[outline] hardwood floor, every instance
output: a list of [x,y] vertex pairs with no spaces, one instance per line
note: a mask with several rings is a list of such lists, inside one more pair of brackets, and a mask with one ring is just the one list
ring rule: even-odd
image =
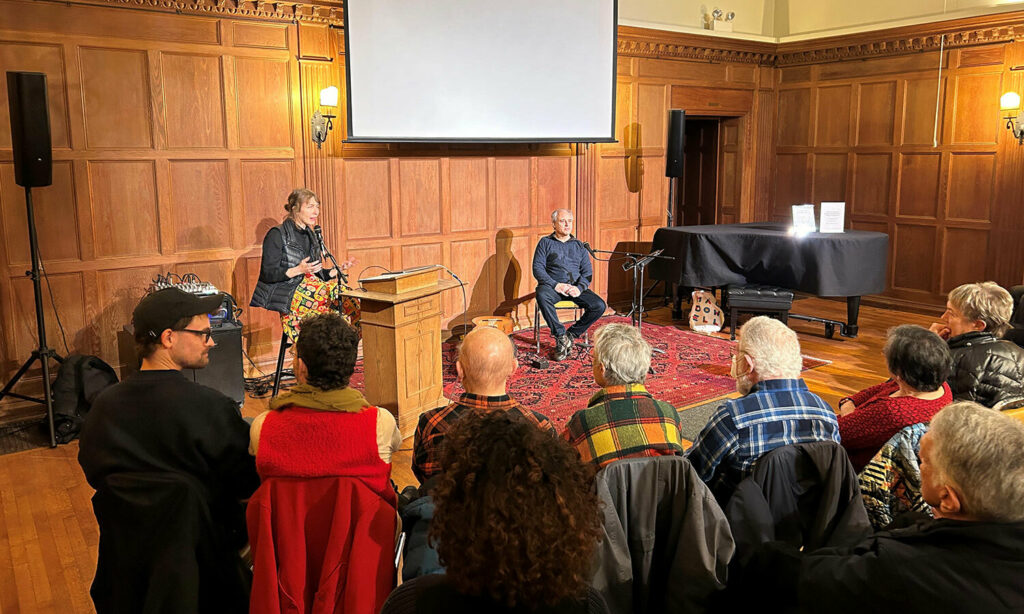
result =
[[[86,483],[76,460],[78,445],[74,443],[54,449],[38,449],[0,457],[0,614],[47,612],[60,613],[93,612],[88,590],[94,573],[99,535],[90,502],[92,490]],[[914,313],[862,307],[860,319],[860,336],[856,339],[825,339],[822,326],[791,320],[792,327],[798,332],[804,354],[832,362],[828,365],[804,373],[810,388],[834,406],[840,398],[883,379],[887,375],[881,353],[887,328],[904,323],[928,325],[935,317]],[[845,318],[845,303],[808,297],[794,305],[794,311],[824,317]],[[403,441],[403,449],[394,457],[393,476],[399,487],[416,483],[410,467],[412,438]],[[248,399],[243,411],[248,417],[266,409],[267,399]],[[671,324],[670,314],[666,308],[652,311],[649,322]]]

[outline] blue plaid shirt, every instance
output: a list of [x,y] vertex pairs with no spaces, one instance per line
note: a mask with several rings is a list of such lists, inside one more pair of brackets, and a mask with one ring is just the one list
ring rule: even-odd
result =
[[759,457],[776,448],[792,444],[830,440],[839,443],[840,437],[836,415],[829,405],[810,391],[802,379],[773,379],[760,382],[744,397],[728,400],[717,409],[686,456],[701,478],[713,488],[723,485],[732,489],[745,477]]

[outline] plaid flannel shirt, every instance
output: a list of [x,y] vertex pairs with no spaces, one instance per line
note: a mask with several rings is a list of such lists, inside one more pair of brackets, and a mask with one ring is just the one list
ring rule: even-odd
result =
[[734,488],[763,454],[781,446],[818,441],[840,441],[837,419],[833,409],[819,397],[809,391],[802,379],[772,379],[759,382],[745,397],[728,400],[716,410],[687,455],[692,465],[702,479],[714,489],[724,484],[728,488]]
[[556,435],[556,429],[545,415],[524,408],[507,395],[495,396],[483,396],[464,392],[459,399],[446,406],[427,411],[420,415],[414,439],[414,449],[412,469],[421,484],[441,472],[440,460],[441,448],[446,434],[465,412],[474,410],[487,411],[507,411],[517,413],[544,430]]
[[595,463],[600,469],[616,460],[625,458],[683,454],[678,413],[672,405],[654,399],[642,384],[628,384],[620,386],[608,387],[596,393],[588,402],[588,407],[575,413],[569,421],[562,435],[579,453],[584,462]]

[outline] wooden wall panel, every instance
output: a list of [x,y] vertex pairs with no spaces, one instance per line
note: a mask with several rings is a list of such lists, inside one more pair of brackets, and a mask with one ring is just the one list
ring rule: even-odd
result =
[[401,226],[401,234],[405,236],[434,234],[441,233],[440,160],[401,159],[398,163],[399,172],[400,194],[399,206]]
[[[72,166],[69,161],[57,161],[52,168],[53,182],[51,186],[32,189],[32,197],[40,252],[46,261],[59,260],[78,260],[81,256],[77,213]],[[15,183],[13,163],[0,163],[0,204],[4,234],[4,245],[8,263],[15,265],[26,265],[30,264],[28,228],[26,214],[25,189]]]
[[626,182],[626,166],[627,162],[626,158],[611,157],[600,159],[598,172],[601,180],[598,190],[598,198],[600,205],[599,212],[603,221],[618,221],[627,220],[637,215],[636,206],[636,197],[630,194]]
[[776,207],[776,215],[780,212],[787,214],[791,205],[806,203],[811,200],[808,160],[808,154],[779,154],[776,158],[777,178],[775,199]]
[[528,158],[497,158],[495,162],[495,201],[496,223],[499,228],[514,228],[527,227],[531,225],[530,195],[531,177],[530,169],[532,161]]
[[817,203],[824,201],[846,201],[847,154],[815,154],[814,159],[813,192],[811,201]]
[[391,236],[390,185],[390,172],[388,160],[347,160],[344,167],[344,186],[347,233],[349,240],[356,239],[382,238]]
[[821,147],[841,147],[848,146],[850,142],[850,120],[852,87],[848,85],[818,88],[817,111],[815,145]]
[[470,318],[492,312],[493,306],[492,298],[494,294],[494,259],[491,257],[493,246],[489,238],[453,241],[450,245],[451,255],[451,268],[458,273],[466,285],[467,309],[463,311],[462,294],[458,291],[446,292],[442,301],[446,316],[454,316],[453,326],[462,317]]
[[996,155],[987,153],[954,153],[950,156],[949,187],[946,208],[946,218],[968,221],[990,222],[996,173]]
[[117,345],[117,333],[130,323],[132,312],[156,276],[165,273],[166,269],[160,266],[102,270],[97,272],[96,279],[97,296],[99,300],[98,313],[93,315],[93,320],[99,331],[99,350],[102,357],[116,367],[127,365],[127,357],[120,356]]
[[[93,337],[84,334],[88,320],[85,310],[85,286],[82,274],[77,273],[49,274],[44,285],[44,306],[47,315],[46,332],[48,345],[64,356],[69,350],[92,351]],[[38,347],[33,288],[31,280],[25,276],[11,281],[11,308],[17,325],[12,332],[14,340],[13,348],[15,356],[25,359]],[[62,316],[59,324],[54,316],[54,307]],[[64,346],[65,335],[61,333],[60,324],[64,327],[68,346]],[[37,362],[35,368],[40,368]]]
[[81,48],[79,58],[82,74],[82,92],[84,107],[87,144],[88,148],[149,148],[154,146],[151,117],[151,96],[148,60],[143,51],[90,48]]
[[289,46],[289,27],[284,24],[261,24],[248,22],[230,21],[231,42],[235,46],[287,50]]
[[435,264],[443,262],[443,255],[442,242],[432,243],[404,245],[401,249],[401,268],[409,268]]
[[854,154],[853,184],[848,209],[854,214],[886,215],[889,211],[889,199],[891,183],[891,175],[892,154]]
[[900,157],[899,194],[897,202],[897,215],[902,216],[934,218],[938,215],[938,205],[940,170],[941,158],[939,154],[904,154]]
[[488,162],[486,158],[467,158],[452,158],[449,163],[449,184],[456,187],[451,192],[451,227],[454,232],[481,230],[488,228]]
[[551,226],[550,215],[555,209],[564,208],[571,209],[573,204],[572,179],[575,170],[572,164],[574,160],[568,157],[538,157],[537,162],[537,181],[538,191],[536,211],[532,225],[537,226]]
[[159,216],[158,212],[155,163],[147,161],[93,161],[88,164],[90,191],[89,196],[93,213],[93,233],[97,238],[95,252],[97,256],[136,256],[160,253]]
[[[43,72],[47,77],[47,91],[50,121],[51,143],[54,148],[68,148],[71,141],[68,126],[67,95],[64,78],[65,70],[65,63],[62,49],[59,45],[0,42],[0,75],[10,71]],[[0,108],[0,149],[11,149],[10,118],[8,105],[4,104]],[[7,84],[6,77],[0,81],[0,98],[7,101]]]
[[237,119],[240,146],[255,148],[286,148],[292,146],[290,95],[293,85],[290,81],[288,62],[253,58],[234,58],[235,79],[234,88],[237,98]]
[[[195,274],[204,281],[208,281],[218,288],[225,289],[230,288],[232,283],[232,273],[235,263],[231,260],[217,260],[213,261],[191,261],[176,263],[171,271],[182,276],[189,273]],[[237,297],[242,304],[246,305],[251,297],[251,295]]]
[[169,163],[170,191],[170,203],[174,212],[175,247],[177,252],[182,252],[216,248],[230,245],[230,230],[232,226],[228,197],[228,174],[227,162],[223,160],[207,160],[201,161],[187,160],[175,161]]
[[[942,78],[942,83],[937,85],[935,77],[908,79],[904,83],[903,128],[902,143],[906,145],[931,145],[933,141],[933,136],[937,134],[940,139],[943,133],[945,106],[943,102],[946,79]],[[938,115],[938,125],[936,130],[936,96],[939,100]]]
[[998,112],[998,101],[1001,93],[1001,73],[957,75],[954,79],[954,107],[952,113],[952,143],[969,143],[995,145],[998,134],[1005,129],[997,122],[992,120],[993,111]]
[[896,97],[896,81],[887,81],[883,82],[862,84],[858,89],[859,97],[856,140],[856,145],[892,145],[894,134],[894,117]]
[[935,227],[897,223],[891,240],[893,245],[892,259],[895,265],[892,285],[896,288],[914,290],[929,293],[934,292],[934,276],[936,245],[937,240]]
[[[284,206],[291,191],[296,185],[293,176],[293,166],[290,160],[245,160],[240,163],[241,178],[244,236],[246,245],[261,245],[264,237],[269,228],[282,222],[286,214]],[[337,206],[336,203],[322,203],[322,207]]]
[[989,254],[989,234],[987,230],[978,230],[955,228],[947,228],[943,235],[941,278],[939,292],[945,294],[961,284],[982,281],[978,275],[978,271],[984,271]]
[[780,90],[778,97],[778,127],[777,146],[803,146],[810,145],[810,115],[808,111],[811,107],[811,90],[806,88]]
[[161,57],[161,80],[164,93],[165,123],[167,130],[167,146],[171,148],[222,148],[227,146],[224,117],[221,62],[219,57],[210,56],[163,53]]

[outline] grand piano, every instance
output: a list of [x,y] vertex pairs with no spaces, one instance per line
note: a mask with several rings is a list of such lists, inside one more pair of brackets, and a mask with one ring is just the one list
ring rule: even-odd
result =
[[[843,233],[812,233],[801,236],[791,235],[787,224],[757,222],[753,223],[668,227],[656,230],[652,249],[663,249],[666,256],[672,256],[675,260],[655,259],[649,266],[650,279],[665,281],[669,288],[721,287],[732,284],[766,284],[824,297],[847,297],[847,322],[794,314],[789,317],[824,323],[828,337],[837,325],[844,337],[857,337],[860,296],[884,292],[887,270],[888,234],[850,229]],[[681,296],[677,296],[673,314],[682,317],[679,308]]]

